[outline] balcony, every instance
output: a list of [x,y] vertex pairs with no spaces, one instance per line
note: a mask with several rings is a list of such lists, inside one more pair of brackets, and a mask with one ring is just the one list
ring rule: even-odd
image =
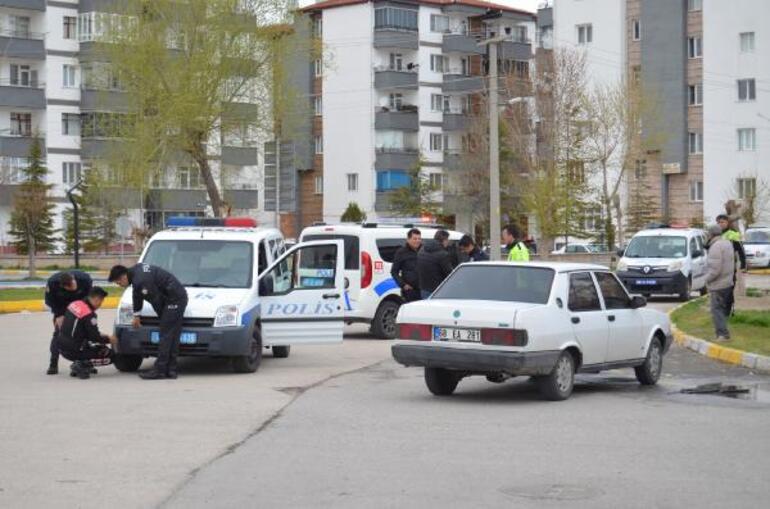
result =
[[124,91],[114,90],[87,88],[83,87],[81,91],[81,109],[85,111],[106,111],[125,112],[129,110],[128,96]]
[[418,74],[417,69],[404,69],[400,70],[392,69],[386,65],[382,67],[375,67],[375,88],[385,89],[389,88],[410,89],[418,89]]
[[206,208],[207,202],[207,192],[203,189],[151,189],[147,194],[145,209],[154,210],[193,210]]
[[448,33],[443,36],[442,50],[445,54],[450,52],[477,55],[481,55],[486,54],[486,46],[478,46],[476,38],[462,33]]
[[395,191],[377,191],[375,197],[375,202],[374,207],[376,212],[392,212],[393,210],[392,198]]
[[467,111],[460,109],[452,110],[444,111],[443,116],[443,125],[442,127],[444,131],[464,131],[468,129],[470,125],[469,113]]
[[253,166],[257,165],[258,159],[258,150],[256,147],[242,146],[231,146],[226,144],[221,147],[221,160],[222,164],[237,166]]
[[456,92],[465,93],[478,92],[483,91],[485,87],[483,76],[474,76],[450,73],[444,75],[443,87],[442,88],[443,92],[448,93]]
[[463,152],[459,150],[446,150],[443,154],[443,163],[442,167],[449,172],[455,172],[460,171],[463,167]]
[[419,46],[418,39],[418,32],[393,29],[375,29],[373,45],[376,48],[393,48],[417,50]]
[[223,195],[225,201],[234,209],[255,209],[259,208],[259,204],[258,200],[259,194],[257,190],[253,189],[225,189]]
[[392,130],[419,131],[419,118],[417,106],[411,106],[403,105],[399,110],[391,110],[387,108],[380,108],[375,111],[375,129]]
[[31,10],[40,11],[46,11],[46,0],[0,0],[0,7],[7,7],[11,8]]
[[46,109],[46,100],[45,96],[44,85],[36,81],[30,82],[30,86],[22,86],[18,84],[18,79],[14,84],[5,78],[0,81],[0,107],[6,107],[30,109]]
[[375,170],[386,170],[395,169],[408,170],[416,167],[419,161],[419,151],[415,148],[407,148],[377,147],[376,152]]
[[[28,157],[33,140],[31,133],[23,135],[15,134],[7,130],[0,130],[0,155],[11,157]],[[41,149],[45,155],[45,138],[40,134]]]
[[4,29],[0,29],[0,55],[9,58],[19,58],[29,60],[44,60],[46,56],[44,41],[44,34],[26,31]]
[[531,41],[524,39],[518,39],[520,40],[503,41],[500,47],[500,59],[510,60],[529,61],[532,57],[532,46]]
[[115,145],[121,143],[121,141],[117,139],[95,138],[81,137],[81,157],[84,159],[104,158],[114,152],[120,147]]

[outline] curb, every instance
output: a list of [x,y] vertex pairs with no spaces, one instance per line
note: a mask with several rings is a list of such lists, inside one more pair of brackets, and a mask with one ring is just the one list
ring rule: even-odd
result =
[[[671,326],[675,342],[681,346],[707,357],[721,362],[746,368],[762,374],[770,374],[770,356],[761,355],[723,346],[706,340],[689,335],[680,330],[672,321]],[[672,313],[688,303],[683,303],[672,309],[668,314],[670,318]]]
[[748,273],[752,275],[770,275],[770,269],[766,268],[767,269],[750,269],[749,268]]
[[[4,301],[0,302],[0,314],[26,312],[33,312],[48,311],[49,309],[42,300],[24,300],[22,301]],[[121,297],[108,296],[104,301],[102,309],[112,309],[117,308],[120,298]]]

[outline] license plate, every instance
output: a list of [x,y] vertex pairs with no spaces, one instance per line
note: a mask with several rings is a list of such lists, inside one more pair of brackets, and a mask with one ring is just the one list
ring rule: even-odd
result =
[[653,279],[638,279],[640,280],[635,280],[635,284],[638,285],[649,286],[656,285],[657,281]]
[[[193,332],[182,332],[180,336],[180,344],[187,344],[185,345],[195,344],[197,341],[197,333]],[[160,335],[159,331],[151,331],[150,342],[153,344],[159,344],[160,339]]]
[[445,328],[447,327],[433,327],[433,341],[446,341],[469,342],[481,342],[480,329]]

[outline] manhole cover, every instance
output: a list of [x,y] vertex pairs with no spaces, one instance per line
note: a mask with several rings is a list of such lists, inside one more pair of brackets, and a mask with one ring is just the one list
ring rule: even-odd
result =
[[522,498],[541,500],[586,500],[598,497],[604,493],[599,489],[588,486],[584,486],[564,484],[551,484],[541,484],[503,488],[499,491],[508,496]]

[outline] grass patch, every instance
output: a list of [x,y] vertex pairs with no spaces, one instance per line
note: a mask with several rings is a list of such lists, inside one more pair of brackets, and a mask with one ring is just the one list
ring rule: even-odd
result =
[[[0,301],[11,301],[34,300],[43,300],[44,296],[44,288],[40,287],[33,288],[12,288],[0,289]],[[121,295],[123,290],[116,286],[104,286],[105,290],[112,296],[117,296]]]
[[[735,315],[730,318],[729,325],[732,339],[723,346],[765,355],[770,355],[770,311],[761,311],[747,310],[745,311],[736,311]],[[715,336],[709,310],[708,298],[693,300],[672,313],[671,318],[678,328],[687,334],[707,340],[713,340]]]

